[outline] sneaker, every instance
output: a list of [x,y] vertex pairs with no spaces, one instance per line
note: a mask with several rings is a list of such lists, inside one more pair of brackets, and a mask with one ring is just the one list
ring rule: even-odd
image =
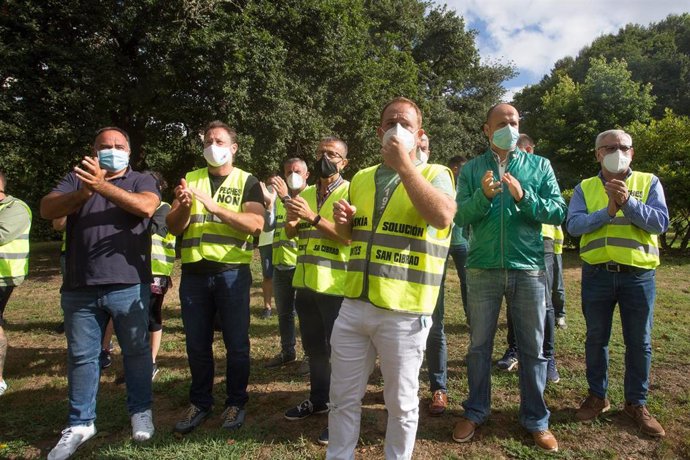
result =
[[310,372],[309,358],[305,355],[300,365],[297,370],[298,375],[308,375]]
[[296,357],[294,353],[292,354],[287,354],[281,351],[279,354],[269,360],[264,366],[266,368],[273,368],[281,366],[295,361]]
[[567,329],[567,325],[565,317],[560,317],[556,319],[556,325],[558,328],[563,330]]
[[329,410],[328,405],[324,403],[317,406],[314,406],[308,398],[297,406],[290,409],[285,412],[284,417],[288,420],[300,420],[305,418],[313,414],[320,414],[327,413]]
[[89,425],[82,425],[69,427],[62,431],[62,435],[56,446],[52,449],[48,455],[48,460],[63,460],[68,458],[85,442],[96,434],[96,429],[94,424]]
[[634,405],[626,401],[624,408],[624,413],[634,420],[639,425],[641,432],[653,437],[665,437],[665,431],[658,421],[649,413],[645,405]]
[[65,332],[64,321],[60,323],[55,327],[54,332],[58,334],[64,334]]
[[452,436],[454,441],[461,443],[468,442],[473,436],[478,425],[475,423],[463,417],[456,423],[454,428]]
[[516,369],[518,365],[518,359],[517,350],[509,347],[506,351],[503,357],[497,361],[497,367],[502,370],[509,371],[517,370]]
[[191,404],[185,413],[184,418],[176,423],[173,431],[177,433],[184,434],[191,432],[203,422],[211,414],[211,410],[203,410],[192,404]]
[[151,408],[145,411],[139,412],[131,416],[132,434],[132,438],[136,441],[140,442],[147,441],[152,437],[155,431],[152,418],[152,413]]
[[102,349],[100,353],[99,358],[100,367],[101,369],[105,369],[111,366],[112,364],[112,359],[111,355],[110,350],[106,349]]
[[445,411],[448,405],[448,401],[447,394],[445,391],[439,389],[434,392],[433,391],[431,403],[429,405],[429,416],[438,416],[442,415]]
[[555,358],[550,358],[547,365],[547,382],[556,383],[560,382],[560,376],[556,366]]
[[8,383],[7,385],[6,381],[2,380],[1,382],[0,380],[0,396],[4,394],[8,388]]
[[329,431],[327,426],[321,433],[317,439],[317,442],[322,445],[328,446],[329,438]]
[[590,393],[587,397],[581,404],[580,408],[576,412],[576,418],[581,422],[588,422],[593,421],[596,417],[610,409],[610,402],[607,398],[602,399]]
[[261,317],[263,319],[270,319],[270,318],[272,315],[272,309],[270,308],[264,308],[262,312]]
[[159,369],[156,363],[153,363],[152,370],[152,381],[154,381],[160,370]]
[[554,435],[548,430],[533,432],[532,435],[536,445],[538,449],[544,452],[551,453],[558,451],[558,443]]
[[222,428],[231,430],[238,429],[243,425],[245,418],[245,409],[234,406],[228,406],[225,410],[222,415],[223,422],[222,424]]

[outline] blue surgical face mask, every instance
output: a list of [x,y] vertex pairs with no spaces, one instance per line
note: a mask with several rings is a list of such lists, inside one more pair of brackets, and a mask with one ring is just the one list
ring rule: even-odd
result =
[[511,125],[507,125],[500,129],[499,129],[494,132],[491,140],[493,144],[500,149],[512,151],[516,147],[517,141],[519,137],[519,132],[516,128]]
[[127,167],[129,163],[129,153],[123,150],[115,149],[109,149],[98,150],[99,163],[100,167],[111,173],[117,172]]

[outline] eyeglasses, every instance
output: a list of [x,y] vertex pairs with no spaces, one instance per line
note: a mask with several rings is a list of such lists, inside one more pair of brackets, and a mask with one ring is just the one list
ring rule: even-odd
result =
[[599,149],[604,149],[606,153],[612,153],[619,149],[623,152],[627,152],[628,150],[632,149],[632,145],[615,144],[611,144],[613,145],[604,145],[597,147],[597,151]]
[[323,150],[319,152],[319,154],[324,155],[330,160],[332,161],[339,160],[343,160],[343,156],[336,152],[324,150]]

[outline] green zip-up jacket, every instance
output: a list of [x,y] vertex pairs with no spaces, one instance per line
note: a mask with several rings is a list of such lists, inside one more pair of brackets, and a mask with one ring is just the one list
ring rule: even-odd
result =
[[519,181],[524,192],[522,200],[517,204],[510,194],[507,185],[503,183],[503,191],[491,200],[487,199],[482,190],[481,180],[487,170],[493,170],[495,181],[499,178],[498,166],[490,149],[483,154],[471,160],[461,169],[457,197],[458,210],[454,220],[457,226],[471,226],[467,268],[492,269],[544,270],[544,257],[541,227],[543,223],[555,225],[560,225],[566,216],[567,208],[550,163],[546,158],[517,150],[510,152],[506,171]]

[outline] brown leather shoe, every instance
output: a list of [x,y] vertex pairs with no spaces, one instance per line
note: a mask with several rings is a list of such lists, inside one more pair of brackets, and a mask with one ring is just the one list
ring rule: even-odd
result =
[[540,450],[549,453],[558,451],[558,443],[556,439],[552,433],[548,429],[543,431],[533,432],[532,435],[536,445]]
[[436,390],[432,395],[432,399],[429,405],[429,416],[438,416],[442,415],[445,411],[448,405],[448,400],[446,392],[442,390]]
[[641,432],[653,437],[661,437],[665,436],[665,431],[658,421],[649,413],[645,405],[634,405],[628,402],[626,402],[624,409],[624,413],[634,420],[639,425]]
[[475,423],[463,417],[456,424],[453,431],[453,440],[460,443],[468,442],[473,436],[478,425]]
[[590,393],[587,397],[581,404],[580,408],[576,411],[576,418],[581,422],[592,422],[596,417],[610,409],[610,404],[609,400],[605,398],[603,399],[596,396]]

